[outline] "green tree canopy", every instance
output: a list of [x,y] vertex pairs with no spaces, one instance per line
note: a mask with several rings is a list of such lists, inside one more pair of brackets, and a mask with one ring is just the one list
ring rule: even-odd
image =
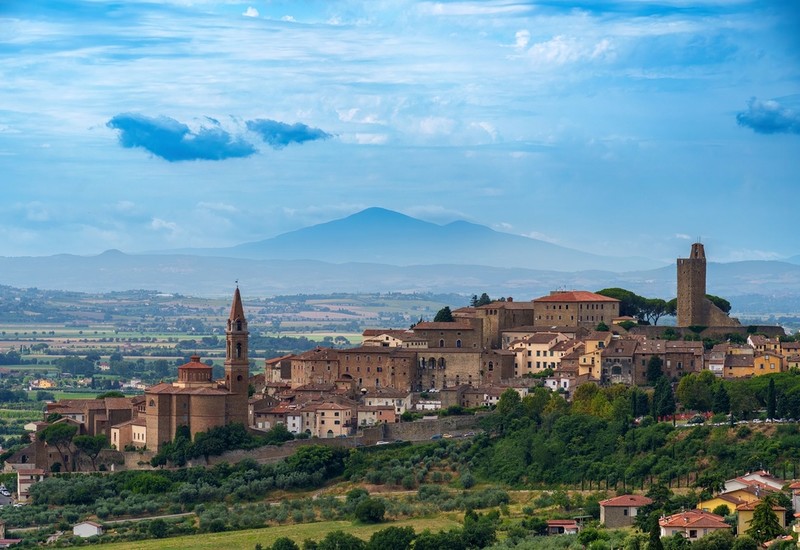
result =
[[714,295],[706,294],[706,298],[708,299],[721,310],[726,313],[730,313],[731,309],[731,305],[729,301],[723,298]]
[[367,545],[365,550],[409,550],[416,534],[412,527],[399,527],[393,526],[373,533]]
[[775,498],[771,495],[767,495],[760,503],[755,506],[752,519],[746,533],[756,541],[760,543],[773,539],[780,535],[782,535],[784,531],[773,508],[776,503]]
[[329,532],[317,545],[317,550],[365,550],[366,544],[364,541],[354,535],[338,530]]
[[662,369],[663,361],[659,356],[654,355],[647,361],[646,377],[648,384],[654,386],[656,383],[663,375]]
[[452,313],[448,305],[439,310],[434,318],[434,322],[453,322],[454,320]]
[[[54,446],[62,457],[66,457],[69,450],[69,446],[77,432],[78,427],[67,422],[58,422],[47,427],[38,434],[38,438],[43,441],[48,445]],[[69,464],[64,464],[65,470],[70,471]],[[66,458],[62,458],[65,462],[69,462]]]
[[108,444],[105,436],[101,434],[95,436],[83,435],[76,436],[72,441],[75,447],[89,458],[92,464],[94,470],[97,470],[96,460],[102,450],[108,446]]

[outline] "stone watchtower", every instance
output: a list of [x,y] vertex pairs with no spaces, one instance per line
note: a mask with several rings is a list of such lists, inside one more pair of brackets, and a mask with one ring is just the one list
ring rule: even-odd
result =
[[690,258],[678,258],[677,263],[677,325],[681,327],[700,325],[708,325],[705,321],[704,307],[706,292],[706,259],[703,243],[693,243],[691,250]]
[[729,316],[706,297],[706,258],[703,244],[698,242],[692,245],[690,257],[677,259],[677,327],[697,326],[716,327],[725,327],[740,326],[738,320]]
[[247,426],[248,420],[248,403],[249,369],[248,347],[249,333],[243,309],[240,293],[237,286],[234,296],[226,329],[226,359],[224,364],[226,385],[231,395],[227,399],[226,406],[228,423],[237,422]]

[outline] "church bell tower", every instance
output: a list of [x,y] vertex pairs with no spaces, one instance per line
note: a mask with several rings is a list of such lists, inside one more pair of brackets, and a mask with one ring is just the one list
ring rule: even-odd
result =
[[240,292],[237,285],[234,295],[226,330],[226,344],[225,379],[228,390],[231,394],[227,401],[227,423],[237,422],[248,426],[248,405],[249,365],[248,350],[249,332],[244,314]]

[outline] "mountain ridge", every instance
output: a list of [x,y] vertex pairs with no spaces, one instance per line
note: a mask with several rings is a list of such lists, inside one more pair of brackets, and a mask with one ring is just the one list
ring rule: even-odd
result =
[[606,256],[578,250],[533,238],[497,231],[486,226],[462,220],[440,225],[380,207],[371,207],[345,217],[298,229],[269,238],[221,248],[202,248],[152,251],[157,254],[174,253],[262,260],[269,259],[293,260],[304,259],[316,259],[332,263],[373,262],[402,266],[437,263],[498,266],[534,269],[551,269],[556,266],[563,271],[598,269],[614,271],[624,271],[662,267],[664,263],[647,258]]

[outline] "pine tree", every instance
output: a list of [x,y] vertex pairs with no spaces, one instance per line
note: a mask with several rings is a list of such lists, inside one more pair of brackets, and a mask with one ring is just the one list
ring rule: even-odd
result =
[[775,418],[776,414],[776,396],[775,381],[771,378],[768,386],[766,403],[767,417],[769,419]]
[[780,525],[778,518],[772,508],[775,504],[775,500],[773,496],[769,495],[762,500],[759,504],[755,506],[752,519],[746,533],[758,542],[761,543],[775,538],[784,532]]
[[728,394],[723,384],[720,382],[714,395],[714,400],[712,406],[712,411],[716,414],[726,414],[730,412],[730,402]]

